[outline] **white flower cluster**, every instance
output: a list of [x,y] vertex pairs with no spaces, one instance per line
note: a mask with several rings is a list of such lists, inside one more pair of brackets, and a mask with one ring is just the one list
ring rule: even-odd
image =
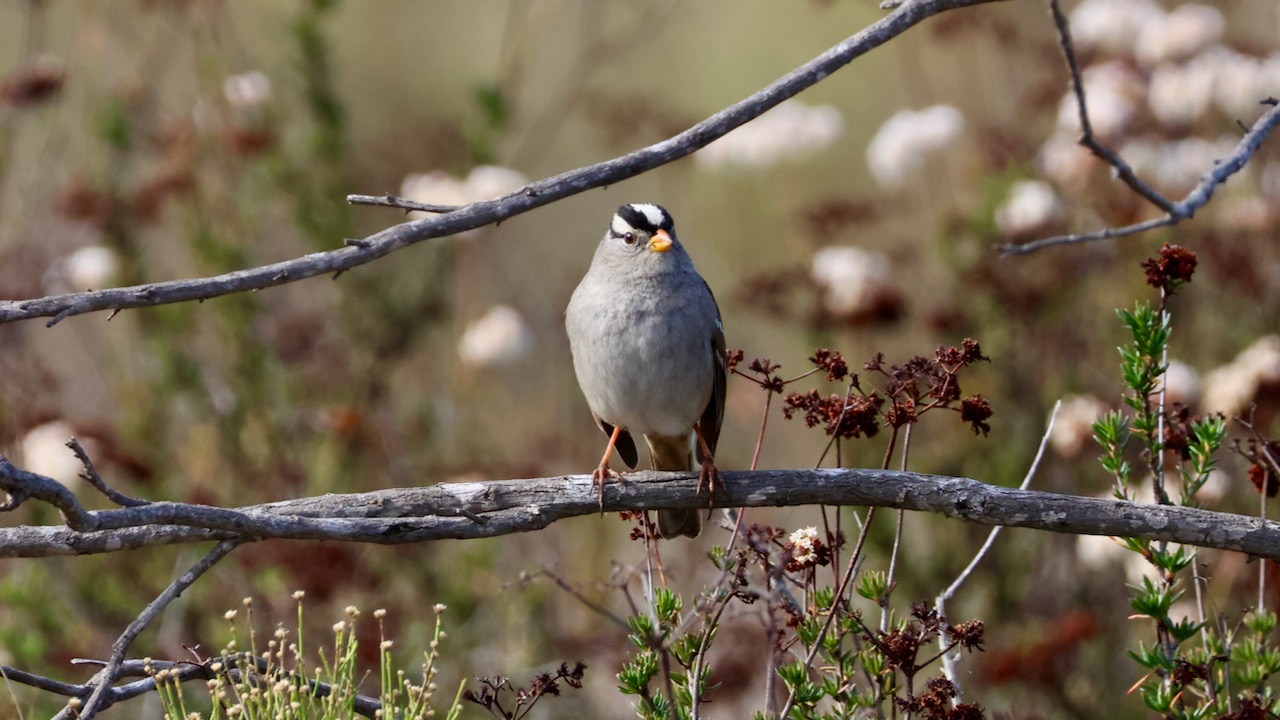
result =
[[1042,181],[1024,180],[1013,184],[1005,201],[996,211],[995,216],[996,225],[1006,236],[1024,236],[1039,232],[1064,217],[1065,209],[1056,192],[1050,184]]
[[894,190],[903,188],[909,179],[923,169],[929,157],[953,145],[964,131],[965,123],[963,116],[956,108],[945,105],[937,105],[918,111],[904,110],[897,113],[884,122],[868,145],[866,155],[868,166],[875,180],[884,188]]
[[1108,408],[1105,403],[1092,395],[1071,395],[1063,398],[1049,438],[1050,447],[1060,456],[1070,458],[1080,455],[1088,443],[1092,443],[1093,425]]
[[270,101],[272,94],[272,86],[269,77],[257,70],[227,77],[224,82],[223,91],[228,104],[237,109],[255,109],[263,107]]
[[[1103,139],[1113,139],[1125,132],[1137,116],[1146,93],[1143,77],[1131,67],[1119,60],[1082,69],[1082,79],[1091,125],[1095,133]],[[1081,132],[1078,101],[1074,93],[1068,92],[1060,101],[1057,122],[1059,129],[1074,137]]]
[[1244,350],[1231,362],[1210,372],[1204,379],[1203,410],[1207,413],[1222,413],[1227,416],[1242,415],[1256,399],[1262,387],[1280,387],[1280,336],[1268,335],[1258,339]]
[[[84,467],[65,443],[76,434],[71,425],[64,421],[55,420],[31,428],[21,439],[21,461],[25,469],[31,472],[48,477],[72,488],[81,482],[80,475]],[[85,441],[86,450],[93,447]]]
[[698,151],[694,156],[696,162],[704,168],[716,170],[737,168],[750,169],[768,167],[784,160],[794,160],[831,145],[843,134],[844,120],[838,109],[829,105],[810,106],[793,100],[788,100]]
[[1127,141],[1120,148],[1121,155],[1140,176],[1172,193],[1184,193],[1190,191],[1197,183],[1202,175],[1212,169],[1218,160],[1230,154],[1237,140],[1226,135],[1214,140],[1193,136],[1178,140],[1166,141],[1144,137]]
[[1163,63],[1152,70],[1147,96],[1148,106],[1154,118],[1167,127],[1180,128],[1207,117],[1214,111],[1225,117],[1245,116],[1250,117],[1262,111],[1260,101],[1275,93],[1277,80],[1280,76],[1280,52],[1261,59],[1247,56],[1219,44],[1207,48],[1185,63]]
[[[463,180],[442,171],[435,171],[408,175],[402,182],[400,195],[406,199],[426,204],[462,206],[499,197],[515,191],[528,183],[528,179],[518,171],[506,167],[484,165],[473,168]],[[431,216],[424,213],[409,213],[416,218]]]
[[872,309],[875,303],[887,293],[892,293],[890,282],[891,269],[889,259],[883,254],[848,246],[827,246],[816,252],[812,260],[811,277],[818,286],[823,289],[822,302],[824,310],[832,316],[844,318],[857,316]]
[[535,336],[520,314],[516,310],[504,305],[499,305],[492,308],[484,315],[470,324],[461,337],[458,348],[461,359],[467,364],[479,367],[488,367],[513,363],[527,356],[532,350],[535,343]]
[[793,548],[792,553],[794,559],[797,563],[804,564],[816,562],[817,557],[815,544],[819,536],[815,526],[809,526],[795,530],[790,534],[789,541]]
[[45,291],[51,293],[80,292],[108,287],[115,283],[120,264],[116,253],[109,248],[99,245],[90,245],[77,250],[70,255],[54,263],[44,275],[42,282]]

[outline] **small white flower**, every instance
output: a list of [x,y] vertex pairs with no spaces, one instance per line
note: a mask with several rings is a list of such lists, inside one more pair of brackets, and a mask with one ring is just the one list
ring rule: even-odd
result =
[[1165,62],[1186,60],[1193,57],[1220,39],[1225,31],[1225,21],[1221,11],[1209,6],[1189,3],[1180,5],[1170,12],[1142,26],[1136,40],[1135,53],[1138,60],[1149,67]]
[[1078,456],[1093,437],[1093,424],[1108,408],[1102,401],[1092,396],[1073,395],[1064,397],[1052,430],[1049,437],[1049,444],[1058,455],[1069,458]]
[[918,111],[902,110],[886,120],[867,146],[866,156],[869,168],[873,176],[882,187],[889,189],[899,189],[905,186],[909,177],[921,171],[930,156],[952,145],[961,135],[965,126],[963,115],[954,107],[938,105]]
[[[65,443],[76,434],[72,426],[60,419],[39,425],[29,430],[21,439],[22,464],[28,471],[54,479],[65,486],[72,487],[81,482],[80,475],[84,467]],[[92,447],[88,442],[84,442],[87,451]]]
[[817,560],[815,543],[818,539],[818,533],[815,526],[808,526],[794,531],[788,538],[793,548],[793,558],[799,563],[803,564],[813,562]]
[[1012,186],[1004,203],[995,212],[995,223],[1004,234],[1011,236],[1020,236],[1036,232],[1061,219],[1064,213],[1064,208],[1052,186],[1042,181],[1019,181]]
[[483,316],[470,324],[459,341],[459,355],[465,363],[475,366],[491,366],[513,363],[529,355],[535,343],[535,335],[518,312],[504,304],[492,308]]
[[119,271],[119,261],[114,251],[98,244],[79,249],[65,259],[63,267],[68,284],[76,291],[109,287],[114,281]]
[[270,101],[272,93],[271,81],[266,75],[259,71],[254,70],[245,73],[227,77],[224,83],[224,95],[228,103],[235,108],[246,109],[253,109],[261,107]]
[[1125,53],[1132,48],[1135,39],[1144,28],[1159,22],[1164,15],[1163,9],[1153,0],[1084,0],[1072,12],[1069,19],[1072,38],[1077,46],[1083,49],[1101,50],[1113,54]]
[[788,100],[710,144],[695,154],[695,161],[709,169],[768,167],[781,161],[797,159],[831,145],[843,134],[844,120],[838,109],[830,105],[810,106],[794,100]]
[[112,286],[116,281],[119,270],[119,259],[114,251],[106,247],[98,245],[91,245],[79,249],[68,256],[52,264],[43,277],[42,284],[45,291],[51,294],[67,292],[80,292]]
[[811,266],[811,276],[816,284],[823,289],[822,303],[825,310],[832,316],[845,318],[856,316],[871,309],[878,299],[891,291],[889,283],[890,273],[889,259],[883,254],[848,246],[827,246],[817,251],[814,255]]

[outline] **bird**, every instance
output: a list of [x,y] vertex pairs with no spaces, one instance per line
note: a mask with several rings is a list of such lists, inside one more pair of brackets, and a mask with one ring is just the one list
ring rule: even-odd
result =
[[[724,415],[727,374],[724,329],[715,297],[677,237],[671,214],[659,204],[632,203],[619,206],[566,310],[565,323],[577,379],[598,427],[610,438],[593,478],[602,493],[609,477],[620,477],[608,468],[614,449],[632,470],[639,460],[633,435],[642,435],[648,447],[653,469],[669,471],[693,470],[695,458],[700,465],[698,491],[705,483],[713,496],[718,473],[713,459]],[[697,537],[702,527],[697,509],[658,510],[658,532],[664,539],[679,536]]]

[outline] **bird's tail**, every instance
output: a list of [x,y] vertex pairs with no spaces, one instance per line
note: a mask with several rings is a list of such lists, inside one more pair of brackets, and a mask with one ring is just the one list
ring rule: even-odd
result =
[[[653,435],[646,435],[645,439],[649,447],[653,469],[661,471],[686,471],[694,469],[693,440],[693,432],[685,436],[670,437]],[[701,518],[697,509],[687,509],[671,510],[657,510],[657,518],[659,533],[664,538],[672,538],[683,535],[692,538],[697,536],[701,529]]]

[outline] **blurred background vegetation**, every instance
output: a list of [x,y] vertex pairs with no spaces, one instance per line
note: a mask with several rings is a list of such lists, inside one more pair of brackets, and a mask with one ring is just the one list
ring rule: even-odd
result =
[[[800,374],[817,346],[842,350],[855,370],[876,351],[894,363],[973,336],[992,360],[967,380],[996,410],[989,438],[931,417],[913,436],[912,469],[1015,485],[1026,470],[1055,399],[1073,396],[1034,488],[1090,495],[1108,492],[1086,429],[1094,412],[1119,405],[1117,307],[1152,298],[1138,263],[1167,240],[1199,253],[1200,272],[1174,303],[1174,347],[1187,403],[1237,413],[1254,401],[1268,423],[1280,394],[1280,341],[1269,340],[1280,299],[1280,147],[1274,138],[1193,222],[1142,237],[1001,259],[1000,243],[1136,221],[1154,213],[1071,143],[1065,71],[1045,3],[1022,1],[950,13],[926,23],[699,155],[464,236],[428,242],[342,276],[193,304],[0,327],[0,450],[21,465],[75,483],[66,436],[81,437],[115,487],[146,498],[233,506],[309,495],[472,479],[533,477],[589,470],[603,445],[573,378],[561,313],[615,207],[626,201],[658,201],[674,213],[679,235],[721,301],[729,345]],[[483,198],[657,141],[740,99],[883,15],[871,2],[499,2],[137,0],[117,3],[11,0],[0,4],[0,291],[5,299],[224,272],[336,247],[402,219],[394,210],[346,206],[345,194],[393,192],[443,204]],[[387,609],[390,633],[411,665],[431,639],[435,602],[449,605],[440,686],[479,674],[525,678],[567,660],[587,661],[586,689],[538,707],[543,716],[631,717],[629,701],[615,691],[625,633],[537,575],[544,568],[620,614],[628,608],[613,584],[644,557],[616,517],[581,517],[526,536],[392,548],[272,541],[241,548],[170,609],[135,647],[137,656],[184,657],[183,646],[221,647],[224,611],[251,594],[265,627],[292,617],[291,591],[302,589],[319,628],[349,605]],[[1085,1],[1071,10],[1101,133],[1176,198],[1264,111],[1256,100],[1280,93],[1280,15],[1273,0],[1233,0],[1211,7]],[[1125,692],[1140,675],[1123,651],[1151,633],[1129,622],[1126,583],[1142,570],[1101,540],[1009,531],[949,610],[987,622],[987,652],[962,661],[967,698],[1015,718],[1143,717],[1140,701]],[[203,549],[159,548],[102,556],[0,564],[0,662],[70,680],[89,677],[70,657],[105,657],[118,631]],[[933,597],[971,558],[987,529],[910,515],[895,601]],[[741,607],[719,636],[712,717],[743,717],[760,706],[767,647],[757,609]],[[759,388],[733,379],[718,460],[729,470],[749,465],[764,399]],[[827,438],[781,416],[776,403],[760,457],[763,468],[814,465]],[[1211,608],[1234,617],[1252,603],[1257,569],[1240,557],[1208,552]],[[665,544],[666,568],[690,595],[716,575],[702,553],[725,536],[713,529],[697,541]],[[1212,498],[1219,508],[1253,512],[1258,502],[1241,463],[1226,458]],[[17,687],[0,715],[44,716],[61,703]],[[816,508],[752,511],[750,521],[790,528],[818,523]],[[845,444],[845,464],[879,467],[884,439]],[[869,565],[885,564],[892,525],[882,516]],[[48,508],[24,507],[6,523],[56,523]],[[107,716],[134,717],[148,704],[138,701]]]

